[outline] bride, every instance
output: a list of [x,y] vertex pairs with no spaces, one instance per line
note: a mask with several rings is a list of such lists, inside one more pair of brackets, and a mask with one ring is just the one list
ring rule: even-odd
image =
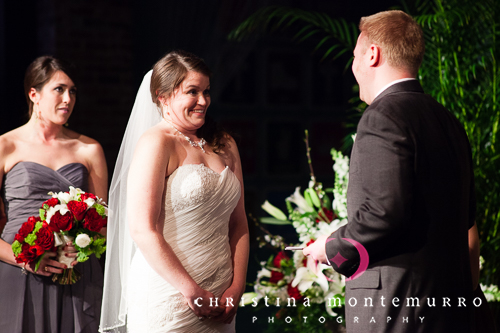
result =
[[202,59],[183,51],[174,51],[161,58],[146,76],[139,90],[121,147],[110,190],[110,218],[101,331],[154,332],[234,332],[235,316],[239,301],[244,291],[249,248],[248,228],[244,207],[241,163],[235,142],[227,133],[218,131],[206,116],[210,101],[210,71]]

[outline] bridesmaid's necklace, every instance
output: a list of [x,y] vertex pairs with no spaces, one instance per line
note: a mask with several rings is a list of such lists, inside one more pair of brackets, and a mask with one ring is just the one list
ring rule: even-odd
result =
[[201,140],[197,142],[196,142],[192,140],[177,129],[171,121],[167,119],[164,120],[171,125],[174,130],[182,136],[194,147],[199,147],[202,151],[203,153],[207,153],[206,152],[203,146],[207,143],[204,138],[201,138]]

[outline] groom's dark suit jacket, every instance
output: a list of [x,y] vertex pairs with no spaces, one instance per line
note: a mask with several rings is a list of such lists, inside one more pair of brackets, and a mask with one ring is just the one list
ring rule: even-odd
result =
[[348,332],[437,332],[470,332],[473,318],[472,287],[468,248],[468,229],[474,225],[475,203],[473,174],[470,145],[463,127],[452,114],[423,91],[417,80],[396,83],[381,93],[365,111],[360,121],[351,157],[347,198],[348,224],[331,235],[336,239],[327,242],[326,249],[330,263],[338,253],[348,260],[338,266],[332,263],[335,270],[347,276],[353,275],[359,264],[360,256],[354,246],[341,238],[352,239],[362,244],[368,252],[370,263],[368,270],[358,278],[346,283],[346,323]]

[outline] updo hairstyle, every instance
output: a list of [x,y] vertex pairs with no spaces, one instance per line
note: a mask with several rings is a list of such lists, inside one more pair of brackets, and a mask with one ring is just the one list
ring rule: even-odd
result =
[[[192,71],[211,77],[212,73],[206,64],[203,59],[191,53],[181,50],[177,50],[168,53],[163,57],[153,66],[153,70],[151,78],[150,90],[153,102],[161,109],[162,107],[159,97],[169,98],[177,87],[181,84],[186,77],[188,72]],[[206,115],[204,125],[196,131],[196,135],[201,138],[205,139],[215,153],[219,153],[225,146],[224,142],[227,137],[226,132],[219,128],[215,122],[210,116]]]

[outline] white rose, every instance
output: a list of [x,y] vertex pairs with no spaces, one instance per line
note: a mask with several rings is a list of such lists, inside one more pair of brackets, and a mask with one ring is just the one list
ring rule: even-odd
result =
[[85,248],[86,247],[91,243],[91,239],[90,238],[87,234],[80,234],[76,237],[75,241],[76,245],[77,245],[81,248]]

